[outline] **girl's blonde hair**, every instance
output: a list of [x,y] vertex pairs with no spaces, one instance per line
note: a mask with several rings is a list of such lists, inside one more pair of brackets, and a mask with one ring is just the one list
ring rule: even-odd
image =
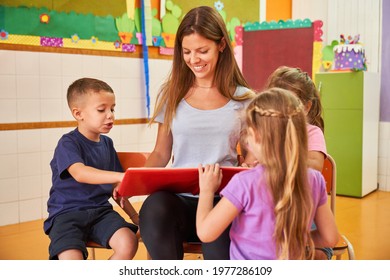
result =
[[307,72],[302,71],[300,68],[296,68],[284,66],[279,66],[270,76],[267,82],[266,87],[267,88],[277,87],[289,90],[296,94],[305,106],[310,100],[312,104],[307,116],[308,123],[319,127],[324,132],[324,122],[322,116],[322,107],[320,97],[316,87],[314,83],[310,77]]
[[261,163],[265,166],[267,183],[274,201],[275,227],[274,236],[279,259],[312,259],[314,255],[314,248],[310,233],[310,222],[312,215],[312,198],[307,175],[307,158],[308,154],[306,120],[302,103],[292,92],[278,88],[271,88],[263,92],[259,93],[247,108],[247,124],[255,133],[255,137],[260,146],[260,154],[255,157],[265,159]]
[[175,40],[172,69],[167,79],[161,88],[157,100],[155,110],[150,122],[151,124],[156,117],[163,109],[166,105],[164,124],[169,129],[178,105],[193,85],[195,81],[195,76],[184,60],[183,55],[182,42],[184,37],[195,33],[209,40],[213,41],[218,45],[225,40],[226,46],[223,51],[219,53],[214,80],[214,82],[221,94],[229,99],[238,100],[243,100],[248,98],[252,98],[254,94],[250,91],[241,97],[237,98],[233,96],[232,87],[239,85],[250,88],[239,68],[234,55],[234,51],[223,19],[219,13],[213,8],[206,6],[201,6],[192,9],[185,15],[178,28]]

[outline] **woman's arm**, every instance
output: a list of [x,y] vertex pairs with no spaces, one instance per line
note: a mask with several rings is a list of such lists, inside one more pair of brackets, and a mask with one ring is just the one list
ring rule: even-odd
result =
[[218,238],[222,233],[231,223],[238,214],[237,208],[226,198],[222,198],[213,209],[213,203],[215,192],[221,184],[222,176],[223,175],[218,164],[214,165],[207,165],[203,168],[200,164],[199,169],[199,181],[200,191],[197,211],[196,220],[197,235],[202,242],[211,242]]
[[167,131],[167,130],[160,122],[158,125],[158,129],[156,141],[154,149],[148,158],[145,164],[145,167],[165,167],[171,159],[173,139],[171,131]]

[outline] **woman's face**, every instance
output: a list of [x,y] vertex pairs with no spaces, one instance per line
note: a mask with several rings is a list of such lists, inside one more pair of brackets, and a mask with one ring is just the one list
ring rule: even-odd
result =
[[214,42],[203,37],[196,33],[192,34],[184,37],[182,41],[183,54],[183,58],[187,65],[192,71],[197,79],[202,79],[210,81],[213,81],[219,54],[224,48],[224,43],[219,45]]

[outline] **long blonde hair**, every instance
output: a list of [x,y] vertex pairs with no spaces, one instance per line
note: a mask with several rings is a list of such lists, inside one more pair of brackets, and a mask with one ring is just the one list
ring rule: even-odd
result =
[[219,53],[214,80],[217,87],[221,94],[229,99],[238,100],[242,100],[253,97],[253,92],[249,91],[249,93],[238,98],[233,96],[234,94],[231,89],[239,85],[250,88],[235,60],[234,51],[224,22],[220,14],[213,8],[206,6],[201,6],[192,9],[186,14],[181,22],[176,34],[174,49],[173,62],[171,71],[167,79],[160,89],[158,96],[154,113],[151,119],[150,124],[154,121],[156,117],[163,109],[166,106],[164,121],[164,125],[169,128],[174,117],[178,105],[193,85],[195,81],[195,76],[184,60],[183,56],[182,43],[184,37],[196,33],[205,38],[213,41],[219,45],[223,40],[227,43],[225,49]]
[[292,92],[278,88],[271,88],[260,93],[247,108],[247,124],[255,133],[256,140],[259,144],[261,154],[259,158],[265,159],[261,163],[265,166],[267,183],[275,205],[274,212],[276,221],[274,235],[274,239],[276,243],[277,254],[279,259],[312,259],[314,255],[313,242],[310,235],[310,223],[313,205],[307,174],[307,158],[308,154],[307,141],[306,119],[303,107],[300,101]]

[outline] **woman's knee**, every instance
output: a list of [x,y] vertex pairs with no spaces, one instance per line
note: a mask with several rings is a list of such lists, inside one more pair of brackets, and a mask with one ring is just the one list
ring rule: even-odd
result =
[[144,222],[148,220],[159,220],[167,218],[172,218],[172,216],[175,212],[175,201],[178,200],[177,196],[168,192],[164,192],[160,191],[162,192],[157,192],[152,194],[147,197],[142,206],[140,210],[140,223]]

